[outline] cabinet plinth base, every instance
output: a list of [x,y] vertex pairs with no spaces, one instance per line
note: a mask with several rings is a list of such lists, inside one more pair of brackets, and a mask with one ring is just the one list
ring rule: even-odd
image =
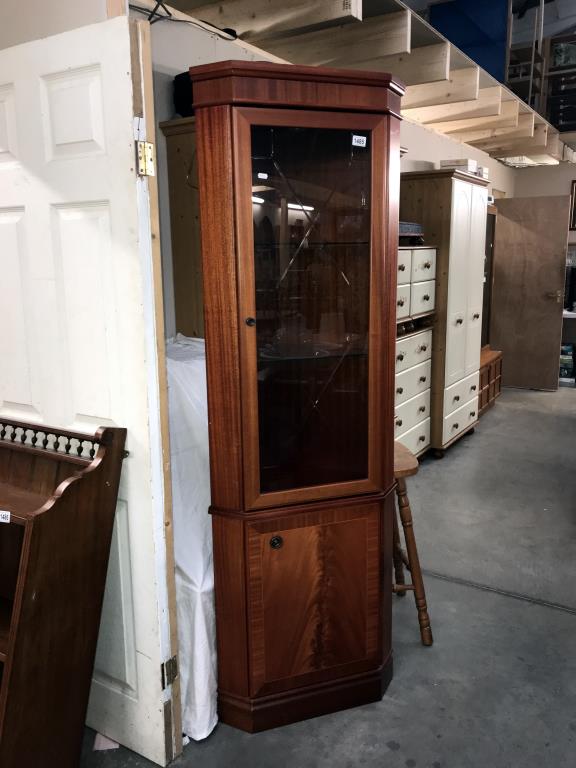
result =
[[384,666],[375,671],[314,686],[296,689],[274,695],[253,699],[238,698],[225,693],[219,693],[218,698],[219,721],[247,732],[253,733],[277,727],[381,700],[393,676],[393,660],[391,655]]

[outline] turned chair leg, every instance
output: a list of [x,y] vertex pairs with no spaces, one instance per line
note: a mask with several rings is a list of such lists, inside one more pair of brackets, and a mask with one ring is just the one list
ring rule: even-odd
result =
[[419,621],[421,637],[423,645],[428,646],[432,645],[433,639],[427,607],[424,584],[420,566],[413,525],[412,515],[407,493],[405,478],[398,478],[396,488],[398,500],[398,508],[403,528],[411,577]]
[[397,516],[395,511],[393,521],[393,561],[395,580],[394,590],[398,597],[404,597],[406,594],[406,589],[396,589],[397,585],[401,587],[405,585],[403,555],[399,533]]

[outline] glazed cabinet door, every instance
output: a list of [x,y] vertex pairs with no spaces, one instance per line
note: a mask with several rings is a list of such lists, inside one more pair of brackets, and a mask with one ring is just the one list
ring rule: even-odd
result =
[[250,649],[250,695],[264,695],[377,668],[381,661],[381,607],[378,600],[380,579],[380,503],[374,502],[286,516],[247,524],[248,610],[252,643]]
[[[392,484],[392,436],[386,426],[392,423],[393,394],[392,339],[396,293],[392,294],[396,269],[394,252],[386,257],[381,179],[387,178],[389,117],[370,115],[241,108],[234,109],[236,198],[238,230],[239,319],[241,359],[245,500],[246,508],[267,507],[385,490]],[[395,221],[385,223],[394,230]]]

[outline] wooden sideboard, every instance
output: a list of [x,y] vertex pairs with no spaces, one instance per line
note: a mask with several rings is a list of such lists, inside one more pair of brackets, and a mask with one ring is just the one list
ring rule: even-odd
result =
[[481,351],[480,368],[480,385],[479,408],[479,415],[481,416],[491,407],[495,404],[496,399],[500,396],[502,389],[502,360],[503,356],[501,351],[493,350],[488,346],[484,346]]

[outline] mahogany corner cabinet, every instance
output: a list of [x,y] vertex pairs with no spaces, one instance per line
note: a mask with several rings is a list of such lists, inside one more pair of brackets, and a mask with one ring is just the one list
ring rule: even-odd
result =
[[400,101],[404,88],[387,74],[273,64],[230,61],[190,68],[197,144],[207,360],[219,682],[220,720],[247,731],[257,731],[380,699],[391,677],[391,590],[394,372]]

